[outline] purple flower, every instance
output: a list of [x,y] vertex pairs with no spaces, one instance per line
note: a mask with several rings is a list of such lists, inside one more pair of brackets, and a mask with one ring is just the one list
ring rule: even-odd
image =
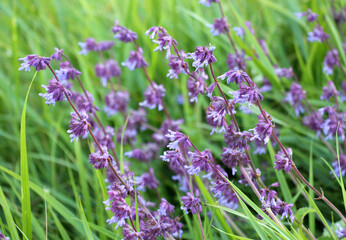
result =
[[23,61],[23,63],[21,63],[21,67],[17,70],[22,71],[20,70],[30,71],[30,67],[35,67],[36,71],[45,70],[47,65],[49,65],[52,58],[48,57],[41,57],[37,55],[28,55],[23,58],[19,58],[19,61]]
[[263,100],[263,96],[256,90],[256,85],[252,82],[250,83],[254,86],[249,87],[245,85],[240,83],[239,85],[239,89],[236,91],[231,92],[231,93],[233,96],[235,102],[238,103],[243,103],[248,102],[248,107],[251,107],[253,103],[257,103],[257,101],[259,101]]
[[344,102],[346,101],[346,81],[342,81],[341,84],[341,88],[340,93],[339,91],[341,101]]
[[65,96],[66,95],[71,96],[72,94],[66,89],[64,87],[60,82],[53,78],[54,79],[49,80],[49,86],[41,85],[47,92],[43,94],[44,93],[39,93],[39,97],[40,96],[46,99],[45,104],[53,104],[54,107],[57,101],[61,101],[64,100]]
[[[236,54],[228,54],[226,63],[229,69],[233,70],[233,71],[237,70],[246,69],[245,57],[245,53],[242,49],[242,51],[238,51],[238,53]],[[228,85],[230,80],[227,79]],[[226,72],[224,75],[227,74]],[[221,77],[220,75],[219,79]]]
[[107,149],[114,149],[113,136],[114,138],[115,133],[114,128],[110,127],[111,126],[106,126],[103,132],[102,128],[101,130],[100,128],[96,128],[93,133],[97,140],[100,145],[103,146],[107,147]]
[[[251,140],[255,139],[256,138],[261,141],[263,141],[266,145],[272,133],[273,127],[273,125],[271,121],[272,119],[270,115],[266,112],[264,111],[266,118],[261,114],[258,115],[258,120],[259,122],[257,123],[255,128],[251,129],[250,130],[254,131],[254,135],[252,139]],[[268,123],[267,121],[268,119]]]
[[56,46],[55,49],[54,47],[55,53],[53,53],[50,57],[50,58],[55,60],[57,61],[61,61],[62,59],[63,49],[59,50]]
[[94,99],[91,93],[87,92],[86,93],[87,97],[84,95],[78,95],[75,99],[76,105],[79,111],[80,110],[85,110],[86,112],[95,113],[95,108],[98,112],[99,109],[95,106],[93,105]]
[[246,21],[244,22],[246,26],[251,33],[251,34],[255,34],[255,32],[252,26],[252,23],[250,21]]
[[124,27],[119,25],[118,20],[115,21],[115,25],[112,29],[112,32],[115,34],[114,37],[115,38],[126,43],[134,41],[137,39],[137,34],[134,32]]
[[233,176],[236,172],[237,171],[235,167],[239,164],[244,165],[242,166],[247,166],[249,162],[249,160],[245,153],[237,149],[227,148],[223,148],[223,151],[221,155],[221,159],[222,161],[227,167],[232,168],[232,174]]
[[234,27],[232,28],[236,35],[240,37],[241,38],[243,38],[245,33],[245,32],[244,28],[240,27]]
[[187,215],[189,209],[190,211],[191,209],[192,214],[195,214],[199,212],[202,212],[202,207],[200,203],[199,194],[199,192],[197,188],[195,191],[195,196],[189,192],[188,191],[187,196],[182,196],[181,198],[183,206],[181,208]]
[[142,48],[139,48],[138,51],[131,51],[129,55],[129,57],[126,61],[121,63],[122,66],[128,67],[130,71],[132,71],[136,68],[143,68],[148,66],[148,64],[145,60],[143,56],[143,52]]
[[169,148],[173,150],[179,149],[178,148],[179,146],[183,148],[183,149],[187,149],[191,147],[192,146],[191,142],[187,136],[182,133],[178,132],[175,132],[171,130],[168,130],[169,133],[164,136],[169,139],[170,139],[170,143],[166,146]]
[[[71,66],[67,67],[67,66],[55,71],[57,76],[60,81],[65,81],[70,79],[74,80],[76,77],[81,75],[81,72]],[[62,65],[61,63],[60,66]]]
[[220,1],[218,0],[200,0],[199,3],[207,7],[210,7],[212,3],[217,3]]
[[310,42],[323,42],[327,40],[330,36],[324,32],[323,28],[319,25],[317,24],[314,29],[313,32],[308,32],[308,35],[307,40]]
[[160,27],[154,26],[152,27],[145,32],[146,35],[149,36],[150,39],[154,39],[156,35],[157,35],[160,30]]
[[229,31],[229,27],[226,18],[223,17],[219,19],[214,19],[214,23],[212,24],[208,24],[207,27],[212,29],[211,30],[212,36],[216,36],[222,34],[223,34]]
[[174,172],[183,174],[185,170],[184,168],[183,168],[185,164],[184,162],[185,162],[184,158],[179,150],[177,149],[178,150],[169,151],[165,151],[160,157],[163,161],[168,162],[170,163],[170,167]]
[[174,55],[170,55],[169,59],[169,63],[168,63],[170,67],[167,77],[169,77],[172,79],[177,79],[179,74],[183,73],[186,74],[186,72],[183,68],[187,68],[187,64],[184,60],[186,57],[186,53],[185,55],[184,51],[181,51],[180,55],[180,59],[178,56]]
[[327,75],[331,75],[333,74],[333,70],[335,66],[336,66],[340,67],[340,63],[338,55],[338,53],[337,49],[333,49],[329,51],[328,51],[324,59],[323,66],[323,70]]
[[165,50],[167,51],[166,58],[169,58],[171,54],[170,51],[172,44],[177,45],[177,41],[167,34],[166,29],[165,31],[162,27],[161,30],[161,31],[165,32],[163,33],[161,32],[157,33],[157,40],[154,39],[152,40],[154,44],[155,43],[159,45],[153,50],[154,52],[158,50],[161,51]]
[[116,229],[120,226],[124,226],[126,224],[125,219],[129,218],[130,211],[131,209],[127,204],[123,197],[119,195],[118,191],[110,190],[112,191],[108,191],[109,199],[104,202],[104,203],[107,207],[106,206],[106,210],[111,210],[114,215],[112,218],[108,219],[106,223],[111,224],[116,223],[116,225],[115,229]]
[[106,61],[104,65],[100,63],[96,64],[95,67],[96,76],[100,78],[101,78],[101,82],[104,88],[107,84],[107,80],[111,79],[113,77],[122,75],[121,74],[121,70],[119,66],[118,65],[117,61],[113,60],[114,59],[110,59]]
[[158,85],[154,82],[152,82],[152,84],[148,86],[144,93],[145,97],[145,99],[143,102],[139,103],[140,106],[150,108],[148,109],[153,109],[157,106],[159,111],[163,110],[162,99],[165,95],[165,90],[162,84]]
[[272,89],[272,85],[268,79],[264,77],[263,78],[263,85],[259,90],[259,92],[266,92],[271,90]]
[[[293,164],[292,157],[292,149],[290,148],[286,148],[285,147],[285,152],[281,149],[275,156],[275,159],[278,161],[274,161],[275,167],[273,168],[278,170],[278,171],[282,169],[287,173],[290,172]],[[287,155],[284,153],[286,152],[288,154],[288,158]]]
[[115,43],[112,41],[104,41],[97,43],[95,51],[105,51],[111,49],[114,45]]
[[281,215],[281,221],[284,218],[290,218],[292,224],[294,220],[294,216],[293,213],[291,209],[293,206],[293,204],[288,204],[282,201],[278,198],[277,201],[276,205],[280,208],[278,212],[279,215]]
[[230,124],[227,129],[224,135],[225,139],[225,143],[227,144],[229,148],[234,149],[238,149],[241,151],[245,149],[248,149],[248,147],[247,143],[251,141],[252,135],[251,133],[246,131],[240,132],[235,132],[234,127],[232,124]]
[[86,42],[79,42],[78,44],[81,48],[82,50],[78,53],[82,55],[87,55],[88,52],[92,51],[96,51],[97,47],[97,45],[96,41],[92,38],[88,38],[84,41]]
[[311,129],[315,131],[317,131],[317,136],[319,135],[322,128],[321,127],[324,121],[322,115],[324,114],[320,113],[322,112],[316,111],[311,114],[303,117],[303,125],[307,126]]
[[[344,176],[346,172],[346,155],[342,154],[341,153],[338,161],[338,158],[335,159],[332,164],[333,168],[334,171],[337,177],[341,176],[340,175],[340,173],[343,177]],[[340,169],[339,166],[339,161],[340,159]]]
[[238,206],[238,201],[239,201],[237,196],[234,192],[230,187],[230,184],[223,179],[216,179],[218,180],[212,182],[211,184],[212,186],[212,190],[220,205],[222,205],[232,209],[236,209]]
[[279,77],[291,78],[295,75],[294,74],[292,67],[288,68],[289,69],[285,68],[279,68],[275,69],[275,74]]
[[335,233],[336,233],[338,238],[345,238],[346,236],[346,229],[342,227],[338,224],[335,225],[339,228],[336,230],[335,229]]
[[140,231],[141,232],[138,232],[132,228],[129,224],[126,223],[123,228],[123,235],[125,238],[121,240],[136,240],[143,239],[144,235],[144,233]]
[[5,236],[1,231],[0,233],[0,240],[10,240],[10,238]]
[[[214,97],[212,98],[213,102],[208,106],[206,113],[206,120],[209,125],[213,127],[213,131],[209,134],[211,135],[216,131],[217,127],[221,127],[220,131],[218,132],[222,132],[226,130],[226,128],[227,124],[225,120],[225,116],[226,114],[230,114],[229,111],[227,104],[222,97]],[[234,113],[234,103],[230,100],[229,103]]]
[[196,68],[196,72],[199,68],[208,66],[208,65],[217,61],[215,57],[213,56],[213,52],[215,48],[211,45],[210,44],[208,49],[208,47],[196,47],[196,51],[193,53],[188,53],[187,56],[189,57],[186,57],[194,60],[194,63],[193,61],[192,66]]
[[[260,176],[261,176],[261,172],[257,167],[256,172],[255,174],[252,169],[253,168],[247,167],[245,169],[247,173],[248,176],[249,174],[250,180],[254,183],[256,183],[256,179]],[[239,183],[244,184],[246,186],[248,186],[248,182],[244,175],[242,174],[241,173]]]
[[94,167],[96,169],[104,168],[108,167],[108,160],[106,159],[110,158],[112,161],[112,157],[108,154],[107,147],[103,146],[102,147],[102,153],[99,148],[96,152],[92,153],[89,156],[89,160],[90,162]]
[[79,112],[79,116],[76,112],[71,112],[71,119],[69,128],[71,128],[66,132],[69,133],[70,133],[71,142],[75,141],[73,140],[78,140],[79,136],[83,136],[84,137],[86,136],[88,132],[89,122],[87,121],[88,117],[87,113],[83,110]]
[[149,168],[149,172],[148,173],[144,173],[139,177],[136,178],[136,184],[138,184],[138,188],[136,188],[140,191],[145,191],[145,187],[146,187],[150,190],[151,189],[157,189],[159,185],[159,183],[157,179],[155,178],[154,171],[152,168]]
[[276,182],[272,184],[268,187],[268,188],[260,190],[261,196],[260,201],[265,205],[276,205],[275,198],[276,195],[277,197],[277,192],[273,190],[270,190],[271,187],[278,187],[280,183]]
[[126,113],[128,102],[129,104],[129,93],[126,91],[120,91],[114,92],[116,91],[110,90],[112,91],[105,96],[105,101],[106,105],[104,108],[104,110],[108,116],[112,116],[116,114],[117,112]]
[[191,175],[195,174],[197,175],[200,171],[204,171],[209,172],[211,169],[212,171],[211,161],[213,161],[213,158],[211,153],[210,150],[205,150],[201,152],[188,152],[188,154],[191,160],[192,164],[187,168],[187,172]]
[[258,42],[262,49],[266,56],[267,55],[268,57],[269,52],[268,54],[268,49],[265,39],[262,38],[258,40]]
[[199,70],[192,73],[195,77],[195,78],[191,77],[191,75],[187,81],[187,88],[189,92],[190,102],[196,102],[197,104],[198,98],[198,94],[203,94],[205,91],[205,89],[207,86],[205,82],[208,78],[208,77],[205,73],[203,68],[199,69]]
[[250,78],[249,77],[246,72],[239,70],[231,70],[218,77],[217,78],[224,80],[226,77],[227,79],[227,84],[231,83],[229,82],[234,82],[238,85],[243,82],[247,82],[247,80],[252,82]]
[[176,131],[176,132],[181,130],[180,125],[184,123],[184,120],[182,119],[174,120],[166,119],[162,124],[160,128],[160,131],[153,134],[152,136],[155,142],[159,143],[163,145],[167,145],[168,143],[168,139],[164,136],[169,133],[169,130]]
[[329,101],[329,100],[332,96],[337,97],[338,93],[334,84],[333,81],[328,81],[327,84],[327,86],[323,87],[323,93],[321,97],[319,97],[323,100],[325,100]]
[[300,19],[301,18],[307,16],[307,21],[312,22],[316,21],[318,16],[318,15],[312,12],[311,9],[308,9],[307,12],[299,12],[293,13],[297,16],[296,17]]
[[302,100],[306,97],[306,93],[298,83],[293,82],[291,85],[290,89],[287,93],[286,96],[287,97],[282,100],[285,102],[287,102],[294,108],[296,116],[299,116],[300,113],[304,113],[305,112],[302,104]]
[[334,108],[330,107],[326,107],[318,110],[325,115],[326,111],[328,113],[328,117],[321,126],[322,130],[323,128],[323,132],[326,136],[325,138],[326,140],[330,139],[333,139],[333,135],[334,135],[338,134],[339,138],[343,141],[345,138],[345,113],[340,113],[336,112]]
[[161,201],[158,211],[161,216],[167,216],[169,214],[174,212],[174,208],[176,208],[165,199],[163,198],[162,197]]

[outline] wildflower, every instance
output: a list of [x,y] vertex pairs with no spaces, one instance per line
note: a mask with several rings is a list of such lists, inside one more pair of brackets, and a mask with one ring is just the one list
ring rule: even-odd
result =
[[[293,164],[292,157],[292,149],[290,148],[285,148],[285,151],[282,150],[282,149],[275,155],[275,159],[278,161],[274,161],[275,169],[279,170],[284,169],[284,170],[286,173],[290,172]],[[288,156],[286,154],[287,152]]]
[[[333,161],[332,166],[335,173],[338,178],[340,175],[344,176],[346,172],[346,155],[342,154],[340,154],[339,158],[337,158]],[[339,166],[339,160],[340,162],[340,169]]]
[[138,160],[142,162],[147,162],[151,161],[155,158],[157,154],[160,150],[160,146],[157,143],[153,142],[148,142],[150,143],[143,144],[142,149],[134,149],[131,151],[125,153],[124,155],[130,158],[133,158]]
[[71,119],[69,128],[71,128],[66,132],[70,133],[71,142],[78,139],[79,136],[83,136],[84,138],[88,132],[89,122],[87,121],[88,117],[87,113],[83,110],[82,109],[79,113],[79,115],[75,112],[71,112],[71,115],[72,119]]
[[266,92],[271,90],[272,89],[272,85],[268,79],[264,77],[263,78],[263,84],[261,88],[260,87],[259,92]]
[[79,42],[78,44],[81,48],[82,50],[78,53],[82,55],[87,55],[88,52],[92,51],[96,51],[97,47],[97,45],[96,41],[92,38],[88,38],[84,41],[86,42]]
[[279,77],[291,78],[295,75],[294,74],[292,67],[288,68],[289,69],[285,68],[279,68],[275,69],[275,74]]
[[[208,107],[206,111],[206,120],[209,125],[213,127],[212,132],[209,134],[212,135],[217,129],[217,127],[221,127],[221,129],[219,131],[220,133],[225,131],[226,129],[227,124],[225,120],[224,115],[229,111],[225,109],[223,110],[225,111],[218,112],[215,108],[214,104],[211,103]],[[217,98],[222,104],[221,99],[222,98],[217,97],[213,97],[213,99]],[[231,107],[232,105],[234,109],[234,107],[232,104]]]
[[342,227],[338,224],[335,225],[339,228],[336,230],[335,229],[335,233],[336,233],[338,238],[345,238],[346,236],[346,229]]
[[158,211],[161,216],[165,216],[169,214],[174,212],[174,208],[176,208],[166,200],[167,199],[162,198],[159,207]]
[[119,66],[118,65],[117,61],[113,60],[114,59],[110,59],[106,61],[104,65],[100,63],[96,64],[95,68],[96,76],[100,78],[102,83],[103,87],[106,87],[107,83],[107,81],[113,77],[122,75],[121,74],[121,70]]
[[276,195],[277,197],[277,192],[273,190],[269,189],[272,187],[278,187],[280,183],[276,182],[272,184],[268,187],[268,188],[260,190],[261,195],[260,202],[261,200],[262,204],[266,204],[270,205],[271,204],[276,205],[275,198]]
[[187,54],[188,58],[190,58],[194,60],[193,64],[191,65],[197,69],[195,70],[196,72],[199,68],[208,66],[208,65],[217,61],[215,57],[213,56],[213,52],[215,48],[211,45],[210,44],[208,49],[208,47],[196,47],[196,51],[193,53],[189,53]]
[[174,55],[170,55],[168,64],[170,68],[168,73],[166,77],[170,77],[172,79],[177,79],[179,74],[183,73],[186,74],[184,68],[187,68],[187,64],[184,60],[186,57],[186,53],[185,55],[184,51],[181,51],[180,55],[180,59],[178,56]]
[[134,240],[143,239],[144,235],[145,234],[141,231],[138,232],[132,228],[129,224],[125,223],[124,227],[123,228],[123,235],[125,238],[121,240]]
[[[226,63],[229,69],[234,70],[232,71],[246,69],[245,57],[245,53],[242,49],[240,52],[239,50],[237,54],[228,54]],[[229,81],[231,80],[227,80],[229,85]],[[220,75],[219,79],[221,77]]]
[[168,143],[168,139],[164,136],[169,133],[169,130],[175,131],[176,132],[181,130],[180,125],[184,123],[184,121],[183,119],[173,120],[166,119],[162,124],[160,128],[160,131],[153,134],[152,136],[155,142],[159,143],[163,145],[167,145]]
[[253,103],[257,103],[257,101],[259,101],[263,100],[263,96],[255,89],[256,87],[255,83],[251,82],[252,86],[249,87],[245,85],[240,83],[239,85],[239,89],[236,91],[231,92],[231,93],[233,96],[234,101],[237,103],[243,103],[248,102],[248,107],[251,107]]
[[10,240],[10,238],[5,236],[1,231],[0,233],[0,240]]
[[[271,121],[271,116],[266,112],[263,113],[266,115],[266,118],[261,114],[258,115],[258,120],[259,122],[257,123],[255,128],[250,130],[254,131],[254,137],[250,140],[252,140],[256,138],[262,141],[264,141],[265,145],[268,142],[273,130],[273,125]],[[268,119],[268,123],[267,121]]]
[[323,28],[319,25],[316,25],[314,30],[312,31],[314,32],[309,32],[308,35],[307,40],[310,42],[323,42],[327,40],[330,36],[324,32]]
[[162,32],[163,31],[166,33],[159,32],[157,35],[157,40],[153,39],[152,41],[157,44],[159,45],[153,50],[154,52],[158,50],[161,51],[165,50],[167,51],[166,58],[169,58],[171,54],[170,51],[172,44],[177,45],[177,41],[167,34],[165,30],[163,28]]
[[115,21],[115,25],[112,29],[112,32],[115,34],[114,37],[115,38],[126,43],[134,41],[137,39],[137,34],[126,28],[122,26],[120,26],[118,20]]
[[55,52],[56,53],[53,53],[50,57],[50,58],[55,60],[57,61],[61,61],[62,59],[63,49],[60,49],[60,50],[56,47],[54,48]]
[[145,91],[144,96],[145,94],[145,99],[143,102],[139,103],[140,106],[149,108],[150,109],[154,109],[157,105],[160,112],[163,108],[162,99],[165,95],[165,90],[162,84],[158,85],[154,82],[151,82],[153,83],[149,85]]
[[307,21],[312,22],[316,21],[318,16],[318,15],[312,12],[311,9],[308,9],[307,12],[299,12],[293,13],[297,16],[296,17],[300,19],[301,18],[306,16],[307,17]]
[[231,70],[218,77],[217,78],[224,80],[226,77],[227,79],[227,84],[231,83],[229,82],[234,82],[238,85],[243,82],[246,82],[248,80],[252,81],[251,80],[247,74],[246,72],[239,70]]
[[340,67],[340,63],[338,55],[338,53],[337,49],[333,49],[329,51],[328,51],[324,59],[323,66],[323,70],[327,75],[331,75],[333,74],[333,70],[335,66],[336,66]]
[[112,116],[116,114],[117,112],[126,113],[128,102],[129,104],[129,93],[126,91],[116,91],[111,90],[110,93],[106,94],[105,97],[105,101],[106,105],[103,109],[106,113],[108,116]]
[[306,97],[306,93],[298,83],[293,82],[291,85],[290,89],[287,93],[286,96],[287,97],[283,99],[284,102],[288,102],[294,108],[296,116],[299,116],[300,113],[304,113],[305,112],[302,104],[302,100]]
[[203,94],[205,91],[206,85],[205,80],[209,79],[208,78],[208,77],[205,73],[203,68],[199,69],[199,70],[192,73],[195,77],[196,78],[192,78],[191,75],[187,81],[187,88],[189,92],[190,102],[196,102],[197,104],[198,98],[198,94]]
[[199,3],[207,7],[210,7],[212,3],[217,3],[220,1],[218,0],[200,0]]
[[307,126],[311,129],[317,132],[317,136],[319,135],[322,128],[321,127],[324,121],[322,115],[322,113],[318,111],[316,111],[311,114],[303,117],[303,125]]
[[44,93],[39,93],[39,97],[40,96],[46,99],[45,104],[49,104],[47,105],[53,104],[54,107],[57,101],[61,101],[64,100],[65,96],[66,95],[71,96],[71,92],[64,88],[64,87],[60,82],[53,78],[54,79],[49,80],[49,82],[48,86],[42,85],[41,85],[47,92],[43,94]]
[[106,206],[106,210],[111,210],[114,215],[114,216],[107,220],[107,223],[110,225],[114,223],[116,223],[115,229],[116,229],[120,226],[124,226],[127,222],[124,220],[129,218],[130,211],[131,209],[127,204],[123,197],[119,195],[120,194],[116,191],[112,190],[108,192],[109,198],[104,203],[107,207]]
[[103,146],[102,147],[102,153],[100,149],[99,149],[95,152],[90,154],[89,156],[89,160],[92,165],[93,165],[95,169],[106,168],[108,165],[108,158],[112,159],[112,157],[108,154],[107,147]]
[[327,84],[327,86],[323,87],[323,93],[321,97],[319,97],[323,100],[325,100],[329,101],[329,100],[332,96],[337,97],[338,93],[334,84],[333,81],[328,81]]
[[238,206],[238,198],[234,191],[231,189],[229,183],[227,182],[223,179],[218,179],[215,181],[211,182],[212,188],[212,190],[214,194],[217,199],[219,204],[232,209],[236,209]]
[[199,192],[197,188],[195,191],[195,196],[189,192],[188,191],[187,196],[182,196],[181,198],[183,206],[181,208],[187,215],[189,209],[190,211],[191,209],[192,214],[195,214],[199,212],[202,212],[202,207],[200,203],[199,194]]
[[99,109],[93,104],[94,100],[94,99],[91,93],[87,92],[86,93],[87,97],[84,95],[78,95],[75,99],[76,105],[79,111],[80,110],[85,110],[86,112],[95,113],[95,108],[98,112]]
[[55,70],[57,76],[60,81],[66,81],[70,79],[74,80],[77,77],[81,75],[81,72],[71,66],[65,67],[65,66],[61,64],[59,65],[64,67],[62,67],[61,66],[59,70]]
[[205,150],[201,152],[195,151],[197,152],[188,152],[188,154],[191,160],[192,163],[193,164],[188,167],[187,168],[187,172],[191,175],[195,174],[197,175],[200,171],[204,171],[208,172],[211,170],[212,170],[211,162],[213,159],[212,155],[210,151],[211,150]]
[[328,113],[328,117],[321,126],[322,129],[324,134],[326,135],[325,139],[327,140],[329,139],[333,139],[333,135],[337,135],[335,134],[338,133],[338,135],[342,141],[345,139],[345,120],[344,122],[345,117],[345,113],[340,113],[336,112],[334,108],[330,107],[326,107],[318,110],[325,115],[326,111]]
[[211,30],[212,36],[216,36],[227,32],[229,31],[229,27],[227,21],[225,20],[227,19],[223,17],[219,19],[214,19],[214,23],[212,24],[208,24],[207,27],[212,29]]
[[339,91],[341,101],[344,102],[346,101],[346,81],[342,81],[341,84],[341,88],[340,93]]
[[132,71],[136,68],[140,68],[148,66],[148,64],[145,60],[143,56],[143,52],[142,48],[139,48],[138,51],[132,51],[129,53],[129,57],[126,61],[121,63],[122,66],[128,67],[130,71]]
[[107,126],[104,128],[104,132],[102,129],[98,128],[95,129],[93,133],[99,144],[106,147],[106,149],[114,149],[115,146],[114,145],[113,138],[115,134],[114,128],[110,127],[111,126]]
[[149,172],[148,173],[144,173],[139,177],[136,178],[136,183],[138,184],[138,188],[136,188],[140,191],[145,191],[145,187],[146,187],[150,190],[151,189],[156,189],[159,185],[159,183],[157,179],[155,178],[154,171],[152,168],[149,168]]
[[234,127],[232,124],[230,124],[227,129],[224,135],[223,135],[225,138],[225,142],[228,146],[229,148],[234,149],[238,149],[241,151],[245,149],[248,149],[248,145],[247,144],[250,140],[252,136],[252,134],[251,133],[246,131],[240,132],[235,132]]
[[155,26],[153,27],[152,27],[145,32],[146,35],[149,36],[150,39],[154,39],[156,35],[157,35],[160,30],[160,27]]
[[111,49],[114,45],[115,43],[112,41],[104,41],[97,43],[95,51],[105,51]]
[[30,71],[30,67],[35,67],[36,71],[45,70],[47,65],[49,65],[52,58],[48,57],[41,57],[37,55],[28,55],[23,58],[19,58],[19,61],[23,61],[23,63],[21,63],[21,67],[17,70],[22,71],[20,70]]
[[284,218],[290,218],[292,224],[294,220],[294,216],[293,213],[291,209],[293,206],[293,204],[288,204],[282,201],[278,198],[277,201],[276,205],[280,208],[278,212],[279,215],[281,215],[281,221]]
[[169,133],[164,136],[169,139],[170,139],[171,142],[169,143],[167,147],[173,150],[179,149],[178,148],[179,146],[183,148],[183,149],[187,149],[191,147],[192,145],[192,144],[188,137],[182,133],[178,132],[175,132],[171,130],[168,130]]
[[245,32],[244,28],[240,27],[234,27],[232,28],[236,35],[240,37],[241,38],[243,38],[245,33]]
[[249,162],[249,160],[245,153],[237,149],[229,148],[223,148],[223,151],[221,155],[221,159],[222,161],[227,167],[232,168],[232,174],[233,176],[236,172],[237,171],[235,167],[240,165],[247,166]]

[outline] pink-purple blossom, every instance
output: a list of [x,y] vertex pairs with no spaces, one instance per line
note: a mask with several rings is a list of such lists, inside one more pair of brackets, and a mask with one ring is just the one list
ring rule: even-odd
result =
[[113,26],[112,31],[115,35],[114,34],[114,38],[118,39],[118,40],[126,43],[134,41],[137,39],[137,34],[134,32],[130,30],[123,26],[121,26],[120,27],[118,19],[117,21],[116,19],[114,27]]
[[48,92],[44,93],[39,93],[39,97],[40,96],[46,99],[45,103],[49,105],[53,103],[53,107],[57,101],[61,101],[64,100],[65,96],[66,95],[71,96],[71,92],[66,89],[60,82],[53,78],[54,79],[49,80],[49,82],[48,86],[44,85],[40,85]]
[[89,125],[90,125],[87,119],[88,119],[88,116],[84,109],[83,111],[79,111],[79,115],[75,112],[71,112],[71,117],[69,129],[66,133],[70,133],[71,142],[78,139],[80,136],[85,137],[87,136]]
[[22,71],[20,70],[30,71],[30,67],[33,67],[37,70],[35,71],[45,70],[48,64],[49,66],[50,62],[53,59],[50,57],[43,57],[36,55],[28,55],[23,58],[19,58],[19,61],[23,61],[23,63],[21,63],[21,67],[17,70]]
[[199,68],[207,67],[210,64],[215,62],[218,60],[213,56],[213,52],[215,48],[215,47],[211,45],[208,47],[196,47],[196,48],[195,52],[187,54],[187,58],[193,59],[194,61],[192,64],[192,66],[196,68],[196,72]]

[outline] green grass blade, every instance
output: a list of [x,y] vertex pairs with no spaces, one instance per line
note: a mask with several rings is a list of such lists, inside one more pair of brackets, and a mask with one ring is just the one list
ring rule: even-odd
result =
[[66,230],[55,213],[51,206],[48,206],[48,208],[53,217],[53,218],[55,225],[57,228],[63,240],[70,240],[70,237],[68,235]]
[[30,191],[29,182],[29,178],[28,161],[27,157],[26,138],[26,131],[25,127],[26,117],[26,109],[28,98],[30,91],[32,85],[36,76],[37,72],[36,72],[32,79],[28,89],[24,103],[21,119],[20,138],[20,148],[21,182],[21,191],[22,213],[22,217],[23,231],[30,240],[32,237],[32,232],[31,211]]
[[80,199],[78,200],[79,206],[79,210],[81,217],[84,229],[88,240],[94,240],[94,238],[88,223],[86,218],[82,204]]
[[232,237],[236,239],[243,240],[251,240],[253,239],[243,237],[237,236],[233,234],[228,233],[212,225],[212,227],[216,229],[218,231],[222,233]]
[[16,225],[12,216],[11,211],[8,204],[5,196],[2,190],[1,185],[0,187],[0,204],[2,207],[9,231],[12,239],[19,239],[19,236],[16,227],[15,227]]

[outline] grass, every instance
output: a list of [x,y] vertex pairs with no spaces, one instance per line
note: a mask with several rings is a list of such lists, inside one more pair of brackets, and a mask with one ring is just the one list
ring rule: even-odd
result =
[[[121,239],[121,231],[116,231],[104,221],[111,216],[104,209],[103,201],[107,198],[104,171],[95,171],[88,161],[89,148],[86,140],[71,144],[67,133],[69,114],[65,103],[48,107],[38,95],[42,91],[41,84],[46,84],[52,75],[43,71],[34,76],[33,72],[18,72],[19,65],[18,58],[34,53],[49,56],[56,47],[62,48],[82,74],[82,80],[88,91],[92,92],[97,106],[102,107],[104,90],[94,74],[94,67],[99,57],[91,52],[88,56],[80,56],[78,42],[93,36],[97,41],[113,39],[111,29],[116,19],[123,25],[139,34],[139,44],[143,47],[145,57],[150,66],[148,71],[155,81],[164,85],[167,91],[165,101],[174,119],[185,118],[184,131],[199,149],[209,148],[219,163],[223,142],[222,135],[209,136],[210,128],[204,122],[204,110],[209,103],[207,99],[199,99],[198,104],[187,104],[186,75],[176,80],[166,79],[168,69],[164,53],[153,53],[154,45],[143,33],[150,27],[156,25],[163,26],[179,43],[178,47],[186,52],[192,52],[196,46],[205,46],[211,43],[216,47],[214,52],[218,61],[213,68],[218,76],[226,71],[226,53],[233,52],[225,36],[212,37],[205,25],[220,16],[217,7],[205,8],[196,1],[172,0],[128,0],[100,1],[82,0],[77,1],[57,0],[45,1],[5,0],[0,2],[0,58],[2,62],[0,69],[0,185],[0,230],[12,239],[45,239],[46,229],[50,239]],[[328,78],[321,71],[323,59],[328,50],[325,44],[306,42],[306,36],[313,26],[294,17],[294,12],[304,11],[308,8],[326,17],[322,24],[331,36],[331,44],[339,50],[342,62],[346,64],[345,54],[342,50],[342,38],[329,12],[331,3],[327,1],[268,0],[226,1],[221,0],[224,4],[226,15],[232,26],[244,26],[245,21],[251,21],[257,37],[266,39],[269,49],[269,55],[273,63],[269,61],[253,36],[247,31],[244,40],[232,34],[237,46],[254,59],[249,64],[249,73],[258,84],[262,81],[262,75],[266,76],[276,90],[265,94],[264,106],[272,116],[281,131],[280,138],[285,146],[291,147],[298,167],[315,186],[322,186],[325,195],[343,212],[346,206],[343,201],[346,193],[339,188],[344,186],[341,176],[332,178],[322,158],[331,165],[333,158],[328,149],[315,137],[315,133],[300,125],[301,118],[295,117],[293,109],[281,102],[284,91],[289,88],[291,80],[279,79],[274,73],[274,64],[284,67],[293,67],[315,109],[327,105],[318,98]],[[312,194],[306,193],[310,201],[305,200],[301,191],[283,172],[276,172],[271,168],[276,152],[271,148],[265,157],[253,156],[257,166],[267,170],[261,172],[268,184],[279,179],[281,185],[279,195],[288,202],[296,197],[295,206],[296,210],[307,206],[318,213],[309,212],[308,226],[316,236],[323,235],[321,228],[327,228],[330,238],[335,238],[331,225],[335,216],[323,202],[314,200]],[[250,239],[266,238],[299,239],[289,224],[285,223],[285,231],[278,229],[269,218],[263,223],[255,218],[259,208],[259,202],[245,197],[253,195],[249,189],[238,185],[242,204],[234,218],[239,220],[239,215],[247,217],[239,225]],[[227,210],[220,207],[205,188],[201,179],[196,178],[205,203],[213,213],[213,222],[204,224],[214,226],[207,231],[210,239],[237,239],[236,235],[223,216]],[[125,89],[130,90],[131,98],[130,106],[136,110],[138,102],[143,101],[143,93],[147,85],[144,75],[139,71],[131,72],[123,69],[121,80]],[[179,206],[178,199],[165,164],[159,158],[151,163],[160,181],[159,193]],[[132,48],[128,45],[117,42],[114,49],[114,55],[118,62],[124,61]],[[256,118],[241,113],[238,117],[242,130],[252,128],[256,122]],[[152,110],[147,119],[152,125],[159,127],[164,118],[163,113]],[[184,236],[191,239],[194,231],[200,234],[193,219],[187,217]],[[111,120],[101,113],[101,121],[119,128],[124,120],[120,115]],[[131,168],[138,176],[148,169],[145,165],[133,161]],[[139,136],[138,146],[151,137],[147,131]],[[342,78],[341,71],[337,71],[333,79],[338,88]],[[120,153],[130,150],[129,146],[118,145],[116,150]],[[176,97],[183,93],[184,105],[177,105]],[[345,1],[335,0],[337,7],[345,7]],[[226,93],[233,87],[222,83],[222,87]],[[148,200],[153,192],[147,192],[142,195]],[[121,162],[129,161],[121,156]],[[254,51],[259,54],[259,58],[255,57]],[[311,148],[311,139],[315,140]]]

